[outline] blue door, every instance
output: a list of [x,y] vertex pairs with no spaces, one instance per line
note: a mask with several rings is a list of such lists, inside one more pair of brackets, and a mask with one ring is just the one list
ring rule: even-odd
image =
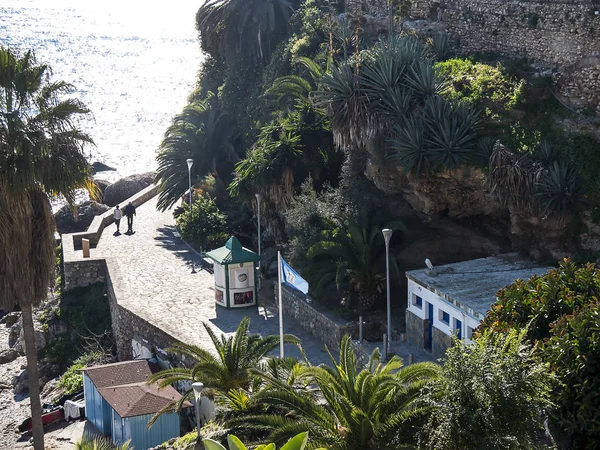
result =
[[457,336],[459,340],[462,340],[462,323],[460,320],[456,319],[456,328]]
[[433,304],[429,303],[427,303],[428,307],[428,340],[426,344],[425,348],[430,349],[432,349],[432,335],[434,316],[434,311]]

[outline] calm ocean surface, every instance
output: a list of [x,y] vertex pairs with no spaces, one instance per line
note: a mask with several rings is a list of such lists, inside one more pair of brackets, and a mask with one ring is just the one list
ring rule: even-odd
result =
[[202,59],[194,23],[195,14],[202,1],[178,0],[170,2],[158,2],[134,0],[104,0],[100,2],[81,0],[0,0],[0,44],[22,50],[33,49],[39,60],[51,64],[55,78],[73,83],[77,89],[76,95],[90,107],[94,118],[82,127],[91,134],[97,145],[91,149],[90,162],[100,161],[116,168],[117,172],[102,172],[98,177],[113,181],[123,176],[156,169],[155,156],[157,148],[172,117],[181,110],[194,86],[198,70]]

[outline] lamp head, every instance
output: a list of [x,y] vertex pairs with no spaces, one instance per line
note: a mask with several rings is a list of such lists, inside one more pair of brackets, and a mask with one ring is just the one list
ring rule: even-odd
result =
[[258,202],[260,202],[260,201],[262,198],[262,194],[260,193],[256,193],[255,196]]
[[193,392],[194,390],[194,395],[197,401],[201,396],[201,394],[204,389],[204,384],[200,382],[195,382],[192,384]]
[[385,240],[386,246],[390,241],[391,237],[393,233],[394,232],[390,229],[386,229],[388,228],[382,230],[383,235]]
[[187,159],[186,162],[187,162],[188,170],[191,170],[192,167],[194,162],[193,159]]

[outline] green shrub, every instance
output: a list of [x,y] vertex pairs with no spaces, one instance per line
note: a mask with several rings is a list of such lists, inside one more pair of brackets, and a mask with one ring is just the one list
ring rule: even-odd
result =
[[[307,444],[308,440],[308,433],[304,432],[299,434],[292,438],[285,444],[281,448],[281,450],[303,450]],[[229,450],[247,450],[246,446],[234,435],[229,435],[227,439]],[[207,450],[226,450],[228,449],[212,439],[204,439],[203,441],[204,445]],[[255,448],[255,450],[276,450],[275,444],[269,444],[265,445],[261,445]],[[322,448],[314,450],[327,450]]]
[[83,389],[83,369],[89,367],[107,362],[107,356],[100,352],[92,352],[84,355],[75,360],[74,362],[60,378],[59,381],[59,386],[64,389],[64,394],[67,395],[77,392]]
[[571,438],[574,449],[600,449],[600,429],[597,419],[600,415],[599,389],[600,385],[600,322],[598,318],[600,291],[600,271],[592,263],[579,267],[566,259],[555,269],[543,276],[535,276],[527,281],[519,280],[497,293],[498,301],[491,308],[479,330],[501,331],[527,328],[527,337],[540,348],[542,358],[551,364],[561,385],[556,388],[557,410],[552,417]]
[[178,217],[176,221],[177,227],[180,231],[183,238],[195,248],[212,249],[222,246],[228,238],[227,229],[227,218],[218,208],[213,199],[205,197],[200,197],[193,203],[190,214],[189,207],[186,206],[186,211]]
[[437,63],[435,67],[442,75],[446,76],[450,84],[447,94],[450,98],[456,98],[480,107],[485,113],[488,119],[498,119],[502,116],[506,116],[508,112],[519,106],[524,99],[525,89],[525,81],[508,75],[501,64],[492,65],[474,62],[469,59],[455,58],[443,62]]
[[556,390],[555,394],[559,409],[556,415],[558,424],[573,438],[573,448],[584,449],[597,449],[600,443],[600,422],[599,418],[600,392],[600,302],[592,300],[589,304],[575,310],[572,315],[564,315],[554,324],[552,337],[544,347],[544,356],[562,383]]
[[550,399],[552,377],[547,367],[529,344],[524,341],[525,331],[512,330],[507,333],[488,332],[475,340],[473,346],[457,339],[448,351],[442,366],[442,375],[438,380],[434,380],[424,396],[425,403],[433,409],[426,425],[420,435],[419,448],[433,450],[477,450],[481,449],[530,450],[538,447],[537,434],[542,427],[543,410],[551,405]]

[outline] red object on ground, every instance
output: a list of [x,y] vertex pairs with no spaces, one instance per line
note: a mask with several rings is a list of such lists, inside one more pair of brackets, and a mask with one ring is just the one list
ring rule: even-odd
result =
[[[57,409],[42,415],[42,419],[43,425],[51,424],[60,420],[64,418],[64,412],[62,408]],[[32,429],[32,425],[31,418],[29,418],[19,427],[19,431],[22,432],[28,431]]]

